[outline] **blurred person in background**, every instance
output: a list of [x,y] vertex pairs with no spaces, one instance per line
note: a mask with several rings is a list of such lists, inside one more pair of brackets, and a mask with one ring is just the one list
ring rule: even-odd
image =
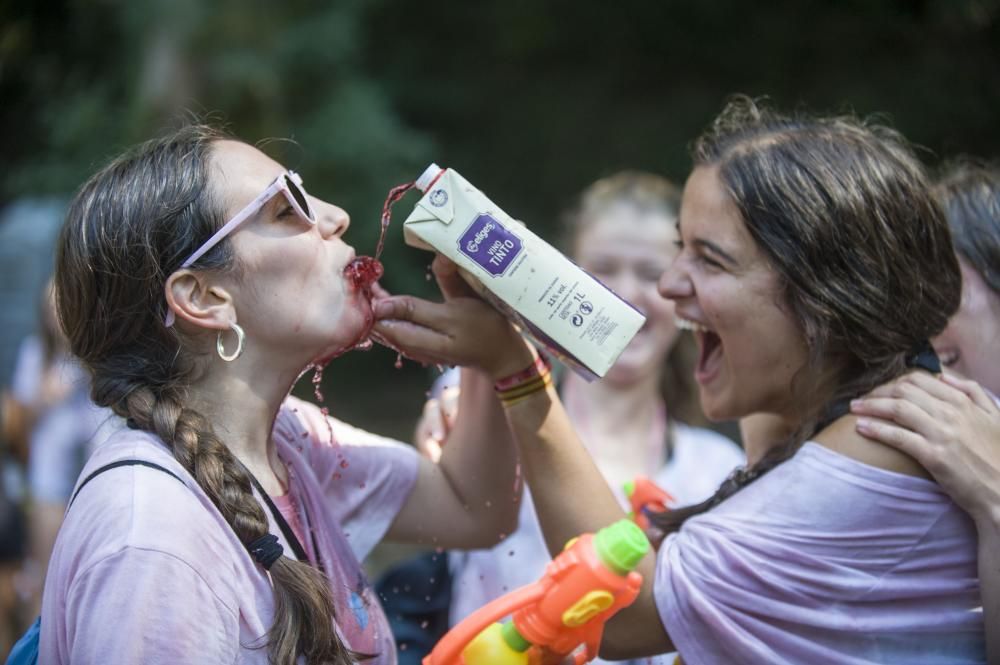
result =
[[92,432],[97,428],[77,421],[77,416],[88,416],[80,409],[87,401],[88,384],[84,373],[68,352],[66,340],[58,325],[52,286],[49,282],[42,290],[35,309],[37,313],[36,332],[24,338],[18,346],[10,386],[2,395],[3,438],[13,459],[26,471],[26,482],[17,506],[26,519],[17,522],[23,527],[5,534],[5,546],[12,562],[12,592],[6,607],[18,607],[14,630],[19,633],[37,612],[46,562],[70,491],[85,460],[85,440],[76,439],[75,432],[86,427]]
[[[359,563],[381,538],[451,547],[486,547],[514,526],[518,502],[513,495],[516,454],[492,383],[535,364],[536,355],[504,318],[480,300],[458,295],[432,306],[453,341],[449,348],[457,363],[478,367],[462,373],[461,413],[439,464],[422,459],[413,448],[349,426],[312,404],[287,396],[301,373],[367,341],[373,322],[370,286],[378,273],[342,239],[350,220],[344,209],[305,194],[300,178],[252,146],[204,126],[189,126],[131,149],[93,176],[74,197],[58,245],[55,295],[71,350],[91,373],[94,403],[110,408],[127,422],[90,455],[57,538],[45,583],[41,618],[40,661],[49,664],[76,662],[351,663],[367,654],[368,662],[390,665],[396,661],[392,635]],[[477,342],[484,337],[520,350],[500,357]],[[445,275],[441,290],[453,294]]]
[[[40,329],[44,311],[39,306],[46,283],[51,273],[52,245],[65,213],[65,201],[56,197],[21,196],[8,202],[0,194],[0,375],[0,536],[0,654],[6,653],[16,635],[20,634],[32,618],[31,597],[37,575],[25,573],[29,539],[25,515],[29,496],[27,474],[31,425],[37,413],[29,404],[34,402],[36,384],[38,379],[29,377],[39,371],[43,354]],[[19,357],[30,360],[31,370],[14,377]],[[6,175],[16,177],[20,170],[8,164]],[[36,570],[29,566],[27,572]]]
[[975,522],[979,540],[979,571],[987,633],[989,663],[1000,663],[1000,465],[1000,285],[1000,169],[970,160],[961,160],[946,168],[934,190],[947,216],[962,276],[962,302],[943,333],[932,340],[946,370],[939,380],[916,372],[878,389],[851,406],[854,413],[860,416],[858,431],[865,436],[893,446],[917,459]]
[[26,511],[28,535],[27,557],[20,579],[20,591],[27,597],[28,616],[36,616],[40,606],[42,586],[49,556],[67,504],[78,476],[95,445],[105,438],[121,424],[111,411],[95,406],[89,397],[90,383],[84,371],[69,351],[67,341],[58,323],[51,281],[42,292],[38,309],[39,319],[38,333],[25,338],[20,346],[9,395],[5,402],[5,417],[10,439],[27,451],[27,484]]

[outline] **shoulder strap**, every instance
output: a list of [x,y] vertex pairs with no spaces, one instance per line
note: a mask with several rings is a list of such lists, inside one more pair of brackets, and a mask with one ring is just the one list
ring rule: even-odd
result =
[[97,476],[109,470],[123,466],[144,466],[158,470],[171,476],[183,484],[183,480],[173,472],[157,464],[143,460],[133,459],[127,459],[110,463],[99,468],[85,478],[74,493],[69,503],[68,510],[81,490],[92,480]]
[[[301,543],[277,507],[252,473],[247,471],[252,483],[267,505],[279,528],[295,554],[298,560],[309,564],[309,560]],[[318,550],[314,539],[313,543],[314,549],[318,554]]]

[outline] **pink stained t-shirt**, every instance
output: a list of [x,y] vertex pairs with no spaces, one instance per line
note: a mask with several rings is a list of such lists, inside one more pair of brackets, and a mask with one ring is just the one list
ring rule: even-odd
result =
[[977,534],[971,521],[933,481],[874,468],[809,441],[790,459],[711,510],[688,520],[679,532],[668,537],[659,549],[654,594],[660,617],[686,665],[740,662],[773,664],[828,663],[855,665],[878,663],[964,664],[985,662],[984,629],[977,570]]
[[[183,479],[183,483],[160,471],[139,466],[120,467],[99,475],[80,492],[60,531],[45,582],[40,647],[41,663],[267,663],[265,636],[273,621],[273,593],[268,576],[252,559],[213,504],[157,437],[146,432],[124,429],[97,448],[80,478],[112,461],[138,458],[162,465]],[[387,620],[359,564],[386,532],[414,486],[419,458],[411,447],[358,430],[332,418],[326,420],[315,406],[289,397],[276,419],[273,435],[279,455],[289,468],[289,493],[305,516],[301,525],[310,531],[302,542],[310,560],[319,561],[330,578],[336,603],[339,631],[352,649],[379,655],[369,663],[390,665],[396,662],[395,648]],[[272,531],[284,544],[286,554],[294,556],[266,508]]]

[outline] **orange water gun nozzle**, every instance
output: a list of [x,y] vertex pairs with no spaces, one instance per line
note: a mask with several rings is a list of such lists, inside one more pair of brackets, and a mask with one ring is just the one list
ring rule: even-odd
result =
[[674,497],[644,476],[637,476],[635,480],[625,483],[624,492],[629,501],[631,509],[629,516],[644,531],[650,528],[650,523],[646,512],[665,512],[675,501]]
[[[452,629],[423,661],[423,665],[543,665],[560,661],[572,653],[576,665],[580,665],[596,658],[606,621],[621,609],[635,601],[643,578],[634,569],[650,548],[649,542],[640,528],[630,520],[622,520],[593,534],[585,534],[570,541],[565,548],[546,568],[545,574],[538,582],[518,589],[482,607]],[[506,615],[511,618],[503,624],[494,623]]]

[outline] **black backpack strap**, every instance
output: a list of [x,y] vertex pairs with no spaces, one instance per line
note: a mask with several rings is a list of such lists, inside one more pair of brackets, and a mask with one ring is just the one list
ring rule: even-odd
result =
[[86,477],[78,487],[74,493],[69,503],[70,507],[80,491],[92,480],[97,476],[107,471],[118,467],[127,466],[144,466],[158,470],[171,476],[183,484],[185,483],[179,476],[167,469],[157,464],[143,460],[133,459],[127,459],[110,463],[99,468]]
[[[247,472],[253,485],[264,500],[279,528],[299,561],[305,563],[310,563],[302,544],[296,536],[294,532],[270,497],[260,484],[258,480],[247,469]],[[314,551],[318,554],[319,550],[315,540],[315,535],[311,528],[309,533],[312,535]]]

